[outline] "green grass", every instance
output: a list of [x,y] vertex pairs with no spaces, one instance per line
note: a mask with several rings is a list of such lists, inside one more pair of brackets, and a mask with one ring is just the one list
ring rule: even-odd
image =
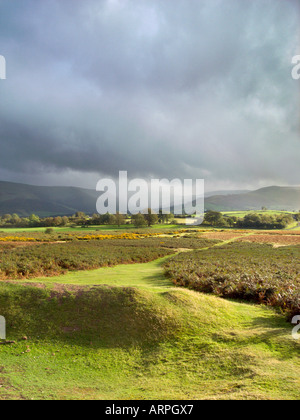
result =
[[152,292],[161,292],[168,288],[173,287],[172,282],[163,275],[162,265],[168,257],[164,257],[148,263],[124,265],[119,265],[109,268],[105,267],[99,269],[81,272],[81,271],[70,272],[63,276],[47,277],[35,278],[26,280],[26,283],[42,283],[47,286],[51,287],[55,284],[78,285],[79,286],[107,285],[121,287],[135,287],[141,289],[146,289]]
[[[100,226],[90,226],[83,228],[79,227],[81,226],[75,227],[50,227],[56,232],[61,232],[63,233],[70,232],[70,233],[78,231],[82,232],[89,231],[119,231],[135,229],[134,226],[127,225],[123,225],[119,227],[117,226],[102,225]],[[31,228],[1,228],[0,230],[4,232],[41,232],[41,233],[45,232],[46,228],[44,227],[33,227]]]
[[[8,325],[8,339],[17,341],[13,346],[0,346],[0,399],[195,399],[298,399],[300,362],[299,357],[299,342],[291,338],[291,327],[282,316],[265,307],[225,300],[220,298],[174,287],[163,275],[162,266],[165,258],[150,263],[124,266],[68,274],[62,277],[35,280],[40,286],[0,283],[0,313],[6,317]],[[22,340],[25,335],[29,340]]]
[[[125,232],[129,231],[130,232],[138,229],[133,225],[123,225],[119,226],[115,225],[94,225],[93,226],[89,226],[83,228],[79,226],[77,227],[51,227],[54,231],[59,233],[90,232],[95,232],[99,231],[108,232]],[[46,229],[45,227],[20,228],[8,228],[0,227],[0,232],[10,233],[35,232],[44,233]],[[150,229],[151,230],[157,230],[174,229],[178,228],[178,225],[168,224],[159,224],[151,227],[137,228],[142,231]]]
[[295,221],[292,225],[288,226],[289,227],[285,230],[294,230],[292,231],[297,230],[295,231],[300,230],[300,224],[298,220],[297,222]]

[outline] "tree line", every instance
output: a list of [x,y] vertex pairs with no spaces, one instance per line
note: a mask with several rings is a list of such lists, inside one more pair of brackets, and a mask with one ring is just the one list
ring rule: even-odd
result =
[[228,216],[224,215],[220,212],[214,211],[206,211],[203,224],[216,227],[229,227],[244,228],[267,229],[283,229],[287,227],[291,224],[296,221],[300,221],[300,213],[292,215],[293,214],[280,214],[276,215],[270,214],[264,214],[252,213],[246,214],[243,218],[239,218],[235,216]]
[[137,227],[150,226],[159,223],[169,223],[174,221],[174,214],[163,214],[160,211],[158,215],[150,209],[145,214],[129,215],[125,215],[118,212],[115,214],[111,214],[107,213],[103,215],[98,214],[94,214],[91,216],[87,215],[83,212],[78,212],[71,216],[41,217],[35,214],[33,214],[28,217],[21,217],[16,214],[6,214],[0,217],[0,228],[19,228],[42,227],[48,228],[53,227],[75,227],[80,226],[84,227],[102,225],[115,225],[119,226],[127,224],[132,224]]
[[[6,214],[0,217],[0,228],[18,228],[41,227],[49,228],[56,227],[84,227],[102,225],[115,225],[119,226],[127,224],[131,224],[137,227],[149,227],[158,223],[169,223],[176,224],[173,214],[162,214],[161,210],[158,215],[149,208],[146,214],[126,215],[120,213],[112,214],[107,213],[103,215],[95,214],[91,216],[87,215],[83,212],[78,212],[71,216],[41,217],[37,215],[33,214],[28,217],[21,217],[16,214]],[[203,225],[218,227],[227,227],[265,229],[284,229],[295,221],[300,221],[300,212],[297,214],[277,214],[279,215],[251,213],[247,214],[242,218],[234,216],[228,216],[224,215],[220,212],[211,210],[205,213],[204,218]]]

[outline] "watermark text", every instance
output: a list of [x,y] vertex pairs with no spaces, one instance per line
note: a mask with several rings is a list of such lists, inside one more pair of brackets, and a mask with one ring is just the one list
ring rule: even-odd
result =
[[4,56],[0,55],[0,80],[5,80],[6,78],[6,60]]
[[6,321],[4,317],[2,316],[0,316],[0,339],[5,340],[6,338]]
[[297,325],[293,328],[292,333],[292,337],[297,340],[300,338],[300,332],[298,332],[300,329],[300,315],[297,315],[293,317],[291,323]]
[[114,214],[118,213],[125,214],[129,213],[135,215],[139,213],[143,214],[147,214],[149,209],[162,214],[170,214],[172,211],[178,215],[197,216],[192,219],[186,219],[186,224],[193,224],[198,225],[202,223],[204,215],[204,180],[200,179],[193,180],[188,178],[183,180],[177,179],[170,180],[164,179],[151,179],[150,183],[143,179],[137,179],[128,180],[127,171],[120,171],[118,182],[110,178],[100,179],[97,185],[96,190],[101,193],[97,201],[97,210],[99,214],[105,214],[107,213]]
[[300,55],[295,55],[292,59],[292,64],[294,64],[294,67],[292,69],[292,78],[295,80],[299,80],[300,78]]

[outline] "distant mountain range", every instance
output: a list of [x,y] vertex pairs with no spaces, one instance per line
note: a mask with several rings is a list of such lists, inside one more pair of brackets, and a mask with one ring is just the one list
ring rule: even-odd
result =
[[249,190],[221,190],[219,191],[215,191],[205,192],[205,198],[208,198],[213,196],[222,195],[233,195],[246,193],[251,191]]
[[[82,211],[88,214],[92,214],[96,212],[96,203],[99,193],[94,190],[72,187],[44,187],[0,181],[0,215],[15,213],[23,217],[35,213],[41,217],[61,215],[72,215],[78,211]],[[271,210],[300,210],[300,187],[283,187],[273,186],[259,189],[255,191],[240,190],[236,191],[223,191],[207,192],[205,195],[205,210],[227,211],[240,210],[260,210],[263,206]]]
[[[270,210],[277,210],[296,211],[300,210],[300,187],[287,187],[271,186],[252,191],[245,190],[239,191],[221,191],[205,193],[205,210],[226,211],[233,211],[238,210],[242,211],[251,210],[261,210],[263,206]],[[192,205],[195,205],[195,199],[193,202],[186,206],[186,211],[191,213]],[[176,207],[171,209],[173,213],[180,213],[180,209]]]
[[208,197],[205,201],[205,209],[208,210],[226,211],[237,210],[259,210],[263,207],[272,210],[281,210],[296,211],[300,210],[300,187],[287,187],[271,186],[252,191],[237,194],[219,195],[215,195]]
[[27,216],[34,213],[42,217],[61,215],[72,215],[78,211],[82,211],[88,214],[96,213],[96,201],[100,194],[93,190],[72,187],[44,187],[0,181],[0,215],[7,214],[11,214],[15,213],[22,217]]

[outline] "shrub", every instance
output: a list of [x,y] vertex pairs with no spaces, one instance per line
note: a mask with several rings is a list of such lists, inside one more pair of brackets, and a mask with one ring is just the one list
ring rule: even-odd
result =
[[45,234],[50,235],[48,234],[52,234],[56,231],[52,228],[49,228],[45,229]]

